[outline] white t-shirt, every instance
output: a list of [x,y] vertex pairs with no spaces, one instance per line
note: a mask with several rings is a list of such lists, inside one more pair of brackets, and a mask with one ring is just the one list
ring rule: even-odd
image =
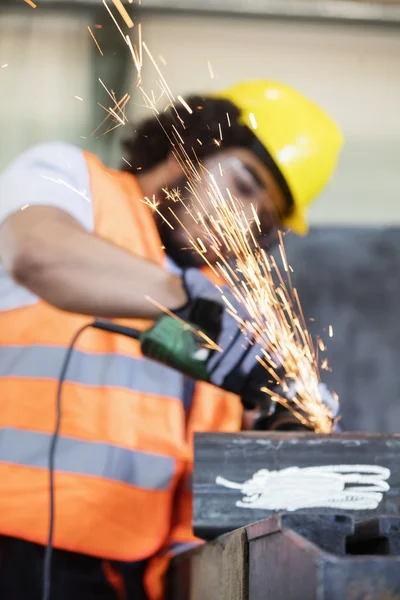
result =
[[[54,142],[35,146],[24,153],[0,175],[0,226],[10,214],[29,206],[38,205],[53,206],[64,210],[77,220],[88,232],[94,232],[94,217],[88,168],[82,150],[72,145],[60,142]],[[0,311],[9,310],[36,303],[38,299],[35,295],[17,284],[11,279],[0,264]],[[176,272],[180,271],[173,262],[167,259],[167,269]]]
[[[22,154],[0,175],[0,226],[8,216],[25,207],[35,205],[54,206],[66,211],[72,216],[85,228],[89,231],[94,231],[94,218],[90,190],[89,174],[82,150],[66,143],[54,142],[33,147]],[[0,264],[0,311],[9,310],[38,302],[37,297],[27,290],[14,282]]]

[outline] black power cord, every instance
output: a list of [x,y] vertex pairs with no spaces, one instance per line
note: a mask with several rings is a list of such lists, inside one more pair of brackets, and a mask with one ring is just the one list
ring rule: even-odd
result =
[[75,344],[81,334],[87,329],[93,325],[93,323],[88,323],[79,329],[73,338],[68,348],[63,362],[58,381],[56,408],[56,425],[52,437],[49,450],[48,471],[49,469],[49,522],[48,539],[44,557],[43,580],[43,589],[42,600],[50,600],[51,596],[51,568],[53,549],[53,538],[54,530],[55,508],[54,477],[54,471],[55,453],[58,440],[61,422],[61,397],[62,387],[70,361]]
[[51,441],[49,451],[48,463],[49,479],[49,522],[48,539],[44,557],[42,600],[51,600],[51,574],[53,547],[54,526],[55,516],[55,489],[54,482],[55,460],[55,454],[60,430],[62,411],[62,403],[61,401],[62,387],[68,368],[75,344],[82,333],[87,329],[91,327],[130,337],[134,339],[138,339],[141,333],[139,330],[115,324],[108,321],[96,320],[83,326],[77,331],[69,345],[63,361],[58,381],[56,404],[56,422]]

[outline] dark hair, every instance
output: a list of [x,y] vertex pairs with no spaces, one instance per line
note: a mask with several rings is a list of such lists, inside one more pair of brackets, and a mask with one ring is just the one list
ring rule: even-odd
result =
[[284,178],[276,164],[268,152],[250,129],[239,121],[240,111],[233,103],[225,99],[192,95],[185,100],[192,112],[190,113],[181,103],[177,103],[163,112],[146,120],[138,126],[132,137],[123,142],[126,162],[121,165],[122,170],[136,174],[150,169],[167,158],[172,149],[171,142],[177,140],[177,131],[183,143],[185,150],[191,159],[197,157],[200,161],[216,153],[221,148],[225,149],[235,147],[247,148],[253,151],[263,162],[275,177],[286,198],[289,212],[293,204],[292,196]]
[[[232,147],[250,147],[255,136],[248,128],[238,122],[240,112],[234,104],[227,100],[207,97],[193,96],[187,97],[186,101],[192,111],[191,115],[183,105],[176,103],[174,109],[171,107],[166,111],[148,119],[138,126],[137,130],[131,138],[124,141],[123,145],[126,153],[125,158],[131,164],[130,168],[126,163],[121,167],[136,174],[138,170],[146,171],[165,159],[171,151],[171,140],[176,140],[175,127],[183,141],[185,150],[192,159],[196,155],[200,160],[210,156],[218,151],[219,147],[227,148]],[[219,140],[221,127],[223,140]]]

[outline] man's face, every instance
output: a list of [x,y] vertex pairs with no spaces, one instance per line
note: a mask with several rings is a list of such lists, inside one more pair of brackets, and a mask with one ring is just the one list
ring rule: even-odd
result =
[[[173,230],[158,216],[157,221],[162,240],[167,253],[181,266],[204,266],[205,262],[200,253],[196,251],[190,242],[190,238],[205,249],[207,261],[215,264],[217,257],[211,247],[211,241],[205,230],[204,223],[197,222],[193,217],[200,213],[203,217],[206,225],[210,223],[210,217],[216,216],[215,201],[215,190],[228,200],[231,195],[249,223],[253,223],[253,232],[258,237],[261,247],[270,246],[276,239],[276,232],[287,209],[285,197],[272,175],[260,160],[250,150],[239,148],[220,151],[202,162],[202,169],[197,169],[201,180],[194,180],[193,184],[188,185],[187,177],[183,176],[178,180],[169,182],[168,190],[172,198],[165,197],[165,193],[161,193],[159,210],[174,228]],[[256,224],[255,213],[261,225]],[[175,201],[178,194],[181,201]]]

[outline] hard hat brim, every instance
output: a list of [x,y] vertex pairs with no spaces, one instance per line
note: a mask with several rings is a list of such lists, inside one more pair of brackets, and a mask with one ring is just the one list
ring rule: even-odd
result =
[[299,211],[294,211],[290,216],[286,218],[283,222],[284,226],[288,228],[297,234],[301,236],[306,236],[309,230],[309,226],[304,214]]

